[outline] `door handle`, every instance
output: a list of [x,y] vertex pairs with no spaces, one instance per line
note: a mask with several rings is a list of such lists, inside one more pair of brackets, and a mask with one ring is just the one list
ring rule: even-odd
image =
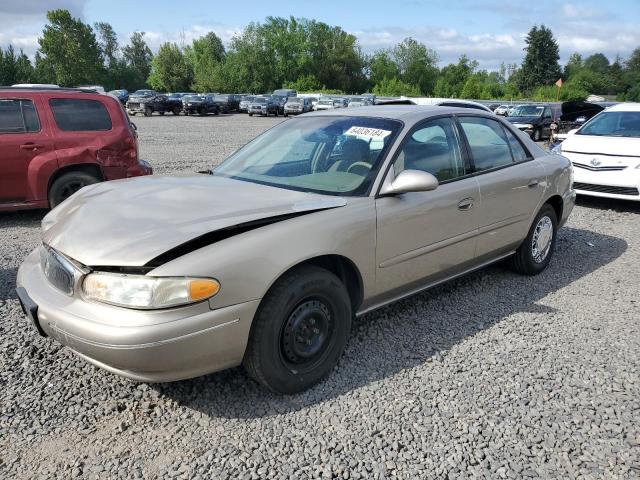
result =
[[538,179],[533,179],[526,185],[530,188],[533,188],[538,186],[540,182],[539,181]]
[[39,144],[31,142],[26,142],[28,143],[22,144],[21,143],[20,148],[24,150],[34,150],[40,148],[44,147],[43,146]]
[[473,206],[475,201],[471,198],[465,198],[458,203],[458,209],[462,211],[466,211],[470,210]]

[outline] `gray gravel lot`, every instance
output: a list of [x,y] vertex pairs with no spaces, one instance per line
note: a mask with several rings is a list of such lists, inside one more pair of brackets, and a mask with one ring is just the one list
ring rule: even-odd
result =
[[[38,337],[23,317],[14,292],[17,265],[39,241],[40,212],[0,214],[0,479],[9,478],[320,478],[640,478],[640,205],[582,199],[559,238],[557,251],[549,269],[536,278],[520,277],[497,265],[374,312],[356,321],[345,356],[328,380],[304,394],[282,398],[268,393],[247,378],[240,368],[187,381],[161,385],[135,384],[92,367],[55,343]],[[277,120],[234,115],[208,118],[137,117],[143,157],[150,161],[158,173],[200,170],[211,165]]]

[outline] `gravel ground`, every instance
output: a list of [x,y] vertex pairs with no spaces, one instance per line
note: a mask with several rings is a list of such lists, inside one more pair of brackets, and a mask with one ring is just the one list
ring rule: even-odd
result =
[[[640,205],[583,199],[561,232],[555,257],[548,270],[536,278],[520,277],[497,265],[375,312],[356,321],[346,353],[330,379],[301,395],[280,397],[269,394],[248,379],[240,368],[187,381],[161,385],[136,384],[96,369],[50,341],[38,337],[24,319],[13,291],[16,269],[29,250],[38,245],[41,211],[0,215],[0,478],[203,478],[228,479],[291,478],[640,478],[640,336],[638,294],[640,286]],[[277,120],[237,116],[214,118],[137,118],[143,155],[159,172],[190,171],[205,168]]]

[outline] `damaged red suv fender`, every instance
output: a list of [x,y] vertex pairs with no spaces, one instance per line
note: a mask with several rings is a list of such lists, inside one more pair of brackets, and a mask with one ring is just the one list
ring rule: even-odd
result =
[[134,128],[119,101],[111,96],[81,89],[1,87],[0,92],[0,200],[0,211],[34,208],[52,208],[84,186],[97,182],[151,174],[152,170],[148,163],[139,159],[137,136]]

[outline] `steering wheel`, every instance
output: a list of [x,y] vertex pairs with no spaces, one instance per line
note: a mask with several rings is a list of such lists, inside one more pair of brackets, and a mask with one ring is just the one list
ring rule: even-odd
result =
[[350,171],[356,167],[363,167],[365,168],[367,172],[372,169],[372,165],[366,162],[362,161],[358,161],[353,163],[346,169],[346,172],[350,173],[354,173]]

